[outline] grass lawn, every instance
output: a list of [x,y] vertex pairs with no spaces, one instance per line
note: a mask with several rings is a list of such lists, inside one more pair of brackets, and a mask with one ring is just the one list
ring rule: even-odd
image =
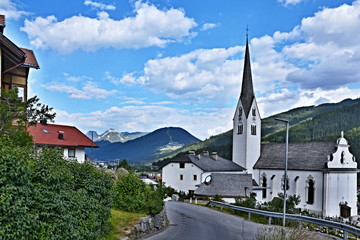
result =
[[129,234],[132,227],[134,225],[138,222],[138,218],[146,216],[146,214],[135,213],[131,213],[112,209],[111,212],[111,216],[110,221],[113,228],[111,232],[106,236],[105,236],[99,239],[102,240],[117,240],[121,237],[127,236]]

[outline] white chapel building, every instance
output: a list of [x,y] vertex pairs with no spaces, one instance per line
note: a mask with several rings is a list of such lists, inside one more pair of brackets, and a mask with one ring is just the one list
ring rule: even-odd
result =
[[253,87],[248,40],[246,45],[242,86],[240,97],[235,112],[233,123],[233,162],[245,168],[247,173],[251,173],[253,178],[262,189],[256,192],[259,204],[270,201],[286,188],[288,195],[300,195],[301,201],[297,207],[308,210],[321,216],[338,217],[336,216],[347,217],[357,215],[357,162],[349,150],[349,145],[343,134],[336,142],[317,142],[289,143],[287,181],[284,182],[285,144],[261,144],[261,120]]

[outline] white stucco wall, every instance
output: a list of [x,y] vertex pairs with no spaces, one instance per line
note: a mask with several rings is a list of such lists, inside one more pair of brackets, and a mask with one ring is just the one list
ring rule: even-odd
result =
[[[82,163],[86,162],[85,161],[85,149],[83,148],[76,148],[75,151],[75,157],[77,161],[77,162]],[[69,148],[63,148],[63,155],[65,159],[69,159],[68,156],[68,152]]]
[[[168,164],[162,168],[162,174],[163,182],[165,186],[169,186],[173,188],[177,191],[183,191],[187,193],[188,193],[189,190],[194,190],[196,189],[195,185],[200,184],[203,179],[202,175],[203,171],[198,167],[192,163],[185,163],[185,167],[184,168],[180,168],[180,163],[170,163]],[[193,175],[197,175],[197,181],[193,180]],[[180,175],[182,174],[183,176],[183,180],[180,180]]]
[[[320,214],[322,212],[323,190],[323,173],[319,171],[288,171],[289,184],[289,188],[287,191],[287,195],[300,195],[300,202],[297,207],[304,209],[304,208],[309,210]],[[257,197],[257,201],[260,203],[271,201],[273,198],[278,196],[278,193],[283,193],[282,184],[282,178],[284,174],[284,170],[261,170],[259,174],[261,179],[257,180],[260,187],[262,184],[261,178],[264,172],[266,174],[267,182],[267,186],[270,187],[267,191],[266,198],[262,198],[262,191],[258,192]],[[309,204],[306,202],[307,198],[307,179],[312,178],[314,182],[314,204]],[[275,176],[272,181],[271,179],[274,174]],[[295,179],[296,177],[298,177],[296,182]]]
[[[257,104],[255,98],[252,103],[249,114],[247,119],[242,106],[240,98],[235,112],[233,123],[233,162],[234,162],[245,168],[247,173],[253,173],[253,167],[256,162],[260,156],[261,144],[261,119]],[[238,135],[238,126],[241,122],[243,125],[243,133]],[[256,135],[251,135],[251,127],[254,123],[256,126]],[[239,116],[239,111],[240,107],[242,110],[242,115],[240,120]],[[256,116],[252,116],[252,109],[255,108]]]
[[324,214],[327,216],[340,216],[340,203],[346,203],[347,206],[351,207],[351,215],[357,215],[357,172],[329,172],[331,173],[326,173],[324,177],[325,181],[327,187],[325,192],[324,207]]

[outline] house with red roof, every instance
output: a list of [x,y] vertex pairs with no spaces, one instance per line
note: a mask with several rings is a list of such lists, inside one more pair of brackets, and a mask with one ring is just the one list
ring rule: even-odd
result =
[[27,101],[28,83],[28,77],[30,68],[40,69],[35,56],[32,50],[19,47],[4,35],[5,21],[5,16],[0,14],[0,73],[0,90],[9,90],[15,87],[17,87],[19,91],[19,96],[24,100],[22,101]]
[[54,124],[47,124],[44,120],[42,122],[35,125],[31,126],[27,129],[29,133],[33,138],[36,147],[40,149],[44,147],[49,147],[60,148],[63,150],[64,158],[67,159],[77,160],[80,163],[84,163],[86,159],[85,148],[96,148],[100,147],[96,144],[74,126],[70,126]]

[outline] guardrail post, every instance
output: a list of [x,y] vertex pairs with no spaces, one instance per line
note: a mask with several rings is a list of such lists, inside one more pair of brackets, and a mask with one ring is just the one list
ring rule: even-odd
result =
[[346,240],[348,239],[347,234],[347,232],[345,231],[343,231],[343,239]]
[[300,231],[302,228],[302,221],[299,221],[299,224],[298,227]]
[[271,225],[271,219],[272,221],[271,217],[268,217],[268,225]]
[[248,216],[248,220],[251,221],[251,213],[249,211]]

